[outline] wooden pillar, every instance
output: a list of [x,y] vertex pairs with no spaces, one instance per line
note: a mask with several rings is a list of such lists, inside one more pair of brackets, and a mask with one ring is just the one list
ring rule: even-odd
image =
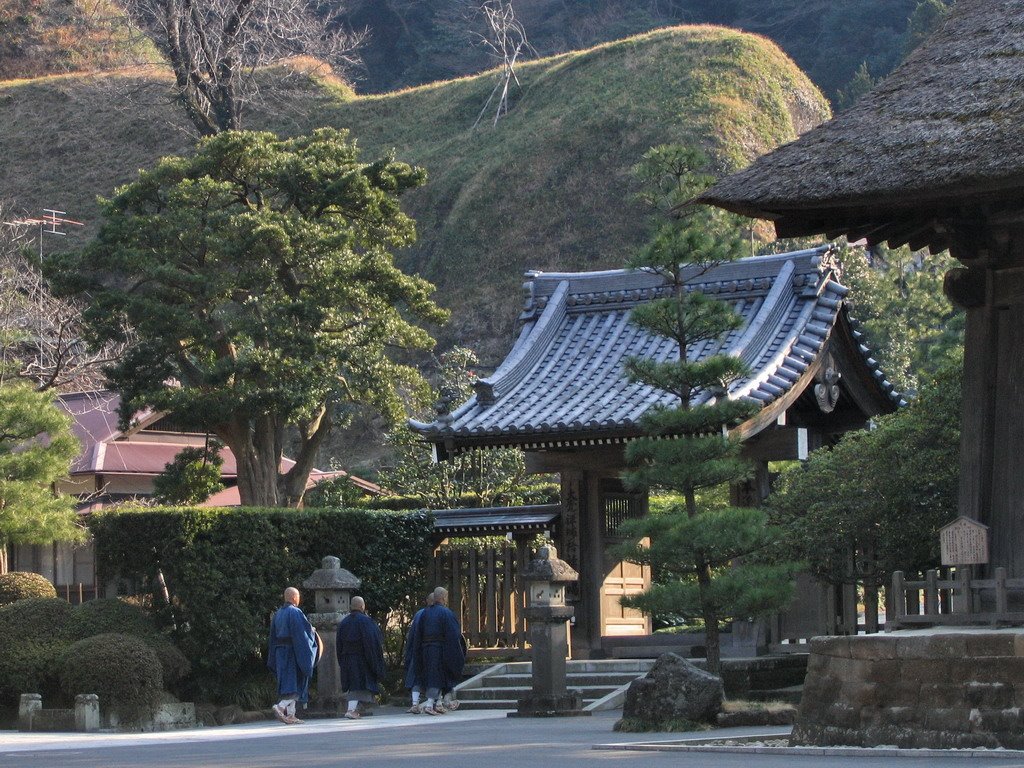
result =
[[980,228],[969,237],[962,237],[952,249],[953,255],[970,266],[950,271],[945,280],[946,296],[968,312],[965,341],[960,469],[959,513],[990,526],[990,569],[1003,566],[1011,577],[1024,577],[1024,509],[1020,508],[1024,493],[1024,354],[1020,353],[1024,342],[1024,228],[1008,229]]
[[597,484],[587,471],[579,469],[562,469],[561,474],[562,517],[559,529],[559,555],[581,575],[579,581],[568,590],[568,597],[575,609],[575,621],[571,636],[573,658],[583,659],[592,657],[600,648],[600,593],[603,577],[601,569],[601,533],[599,521],[594,519],[598,509],[594,495],[597,491]]

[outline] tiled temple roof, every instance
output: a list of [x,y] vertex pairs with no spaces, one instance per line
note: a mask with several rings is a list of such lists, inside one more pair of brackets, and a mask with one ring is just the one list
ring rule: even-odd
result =
[[[629,382],[624,372],[624,362],[633,355],[668,361],[676,354],[673,342],[640,329],[628,321],[632,307],[670,292],[660,276],[646,271],[614,270],[582,273],[528,273],[522,331],[507,357],[493,375],[476,383],[476,395],[453,411],[429,423],[410,421],[412,428],[430,442],[460,445],[517,445],[540,448],[562,439],[608,442],[638,435],[640,418],[653,406],[673,404],[674,396],[641,383]],[[730,385],[729,397],[749,399],[766,406],[785,397],[818,358],[843,311],[847,289],[835,279],[835,251],[825,246],[814,249],[742,259],[699,274],[695,270],[688,287],[729,301],[743,319],[743,325],[719,342],[708,342],[690,349],[691,360],[723,352],[743,358],[751,373]],[[855,356],[864,363],[881,394],[897,405],[901,396],[884,376],[859,340]]]

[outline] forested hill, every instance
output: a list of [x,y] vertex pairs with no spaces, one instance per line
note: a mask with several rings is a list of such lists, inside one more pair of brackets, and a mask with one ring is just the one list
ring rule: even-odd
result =
[[[848,84],[863,62],[875,79],[887,74],[909,48],[918,43],[922,25],[928,27],[937,12],[954,1],[930,0],[514,0],[513,6],[532,44],[542,56],[577,49],[670,25],[704,23],[725,25],[764,35],[780,45],[831,99]],[[476,72],[488,66],[486,53],[479,43],[483,20],[474,10],[481,0],[449,0],[440,3],[421,0],[344,0],[345,18],[352,27],[369,29],[370,37],[363,52],[366,67],[357,90],[380,92]]]

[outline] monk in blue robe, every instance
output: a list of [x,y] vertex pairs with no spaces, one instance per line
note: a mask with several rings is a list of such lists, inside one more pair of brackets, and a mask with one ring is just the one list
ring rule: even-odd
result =
[[273,708],[275,716],[285,724],[297,724],[302,722],[296,715],[296,703],[308,701],[308,689],[317,658],[318,645],[316,633],[303,611],[298,607],[301,600],[299,590],[289,586],[283,593],[284,604],[274,615],[271,623],[267,665],[277,678],[279,694],[283,697]]
[[434,603],[434,596],[432,592],[427,595],[425,602],[425,607],[418,610],[412,619],[406,641],[404,652],[404,667],[406,671],[405,687],[411,690],[412,704],[408,711],[412,714],[421,714],[421,709],[419,703],[424,689],[422,669],[418,661],[416,650],[419,634],[420,621],[425,610]]
[[379,685],[386,673],[383,651],[383,636],[378,624],[365,613],[365,601],[361,596],[352,597],[349,614],[339,623],[336,639],[336,647],[342,690],[349,704],[344,718],[357,719],[362,716],[358,709],[359,702],[373,704],[380,689]]
[[434,592],[434,605],[425,609],[420,620],[416,645],[417,663],[421,665],[426,699],[421,711],[431,715],[443,714],[446,710],[440,705],[439,698],[442,693],[452,690],[461,679],[465,658],[461,640],[461,632],[457,618],[446,606],[449,592],[439,586]]

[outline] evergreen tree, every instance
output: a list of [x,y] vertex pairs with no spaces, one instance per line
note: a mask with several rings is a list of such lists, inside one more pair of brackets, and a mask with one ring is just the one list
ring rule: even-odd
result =
[[158,503],[169,505],[194,505],[206,501],[210,496],[224,488],[221,478],[223,459],[219,453],[223,445],[215,440],[202,447],[188,447],[177,453],[172,461],[166,465],[164,471],[154,479],[154,497]]
[[803,560],[817,578],[832,584],[859,584],[865,587],[867,607],[878,603],[870,597],[890,582],[893,570],[916,572],[938,565],[938,529],[956,517],[959,462],[962,362],[955,357],[933,378],[925,381],[918,396],[906,408],[877,418],[876,429],[846,433],[836,445],[813,452],[807,462],[792,467],[781,475],[767,503],[773,519],[785,533],[780,542],[780,553]]
[[[475,505],[481,507],[522,502],[521,489],[526,476],[525,458],[522,449],[510,447],[488,449],[477,448],[462,452],[446,461],[434,462],[429,446],[405,424],[387,434],[386,442],[395,457],[394,464],[380,473],[380,482],[387,488],[402,495],[417,498],[430,509],[443,509],[461,506],[467,496],[473,497]],[[457,346],[439,357],[439,387],[434,399],[445,409],[458,405],[471,397],[476,376],[471,369],[480,362],[472,350]]]
[[[734,217],[706,208],[663,218],[651,239],[629,266],[662,275],[671,294],[633,309],[631,321],[645,330],[674,341],[677,359],[661,362],[635,357],[626,364],[630,378],[673,394],[679,400],[674,406],[655,409],[644,416],[641,426],[646,436],[627,445],[626,457],[631,468],[623,477],[628,486],[635,489],[669,489],[680,498],[663,513],[624,524],[623,533],[634,538],[650,537],[650,546],[635,545],[623,553],[630,561],[652,565],[655,583],[643,594],[624,599],[623,603],[649,613],[667,613],[704,620],[709,671],[720,671],[719,633],[724,622],[778,609],[789,600],[792,564],[768,565],[738,561],[766,550],[774,537],[761,510],[733,508],[715,509],[700,503],[700,491],[747,479],[751,468],[739,455],[740,443],[726,431],[755,413],[757,404],[728,398],[728,384],[746,371],[737,357],[713,353],[696,362],[687,353],[706,342],[716,343],[741,326],[741,319],[726,303],[686,289],[686,281],[740,255],[745,247]],[[700,152],[685,147],[661,146],[650,150],[636,170],[647,188],[642,198],[659,211],[676,211],[712,181],[701,172],[708,162]]]
[[[434,341],[417,322],[441,322],[448,315],[431,301],[432,285],[395,267],[391,251],[415,240],[414,222],[400,210],[399,196],[425,183],[425,172],[387,156],[365,164],[348,132],[325,128],[311,135],[282,140],[269,133],[228,131],[201,141],[193,158],[167,157],[103,204],[103,223],[95,240],[81,252],[51,259],[47,266],[61,291],[88,300],[85,321],[93,341],[124,343],[126,352],[108,372],[111,384],[122,392],[122,421],[144,406],[185,415],[211,431],[235,454],[241,503],[248,506],[299,506],[319,450],[346,407],[364,403],[395,419],[403,417],[405,395],[425,386],[413,366],[396,360],[403,350],[429,348]],[[282,472],[282,452],[290,439],[295,463]]]
[[40,544],[60,540],[76,540],[81,538],[82,530],[78,525],[72,498],[54,492],[54,484],[68,475],[71,462],[78,453],[79,445],[71,430],[71,420],[54,405],[52,393],[36,391],[25,383],[4,383],[0,388],[0,572],[6,572],[5,547],[11,544]]
[[891,249],[883,245],[866,250],[859,248],[846,248],[841,256],[844,269],[842,281],[851,288],[850,298],[854,317],[863,323],[871,350],[877,356],[886,375],[902,390],[917,389],[920,380],[928,381],[962,354],[965,313],[953,306],[943,292],[943,276],[958,263],[946,252],[932,256],[905,248]]

